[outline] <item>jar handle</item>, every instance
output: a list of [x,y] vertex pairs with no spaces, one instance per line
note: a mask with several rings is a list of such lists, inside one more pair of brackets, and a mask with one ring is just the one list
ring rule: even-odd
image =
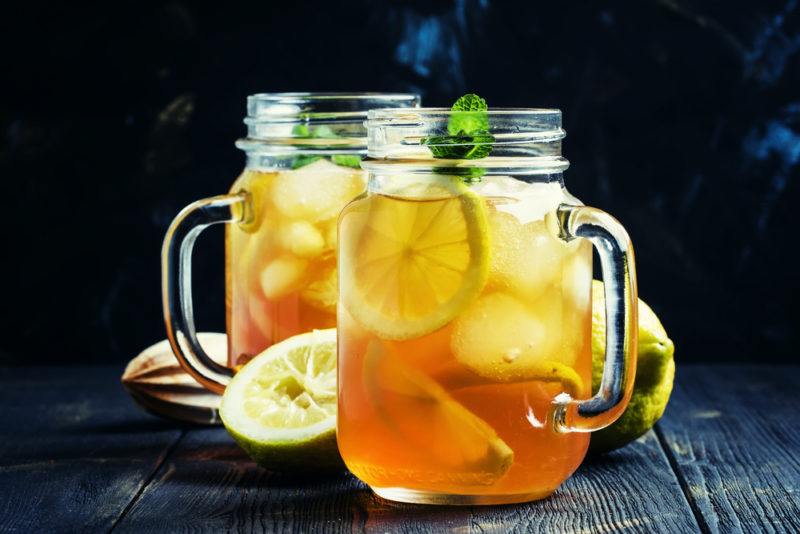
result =
[[632,392],[636,371],[638,326],[637,321],[637,307],[638,303],[634,253],[628,234],[619,222],[607,213],[592,207],[561,205],[557,211],[562,239],[569,241],[576,238],[588,239],[598,251],[604,284],[606,327],[605,356],[602,381],[598,391],[593,397],[585,400],[576,400],[566,393],[558,395],[554,402],[554,425],[558,432],[589,432],[601,429],[613,423],[625,410]]
[[164,239],[161,256],[162,272],[162,302],[168,340],[174,353],[184,370],[209,390],[219,393],[223,391],[233,375],[232,370],[215,362],[203,349],[197,338],[193,309],[191,269],[192,252],[196,238],[208,226],[221,223],[243,222],[252,215],[247,193],[222,195],[199,200],[185,207],[174,219],[168,229]]

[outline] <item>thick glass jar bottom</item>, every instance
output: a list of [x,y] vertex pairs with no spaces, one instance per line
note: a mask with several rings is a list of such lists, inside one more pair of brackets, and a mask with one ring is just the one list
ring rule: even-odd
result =
[[481,505],[497,505],[529,502],[543,499],[551,495],[558,487],[537,492],[509,494],[451,494],[394,487],[386,488],[370,487],[376,495],[386,500],[404,503],[458,506]]

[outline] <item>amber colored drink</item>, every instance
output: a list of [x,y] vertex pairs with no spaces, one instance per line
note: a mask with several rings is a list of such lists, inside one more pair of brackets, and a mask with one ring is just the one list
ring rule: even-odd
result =
[[[245,168],[227,194],[198,199],[182,209],[175,217],[166,232],[162,248],[162,300],[166,332],[172,349],[183,369],[208,390],[222,394],[241,366],[279,341],[316,329],[326,329],[336,325],[337,275],[336,257],[337,217],[346,204],[365,190],[367,173],[360,168],[367,151],[367,132],[364,122],[370,110],[417,108],[420,97],[410,94],[362,92],[350,93],[256,93],[247,97],[247,137],[236,140],[236,146],[245,152]],[[226,224],[226,309],[228,353],[226,362],[215,361],[203,348],[196,335],[194,304],[192,281],[192,253],[197,238],[204,229],[219,224]]]
[[563,391],[583,400],[591,395],[591,250],[588,242],[564,242],[555,235],[555,210],[566,194],[560,184],[526,184],[510,178],[499,178],[471,190],[420,198],[399,193],[363,196],[346,207],[340,221],[341,304],[339,310],[339,448],[349,469],[381,495],[394,500],[454,504],[526,501],[550,495],[581,463],[588,445],[588,434],[556,432],[551,417],[553,399]]
[[240,366],[273,344],[289,337],[316,329],[336,326],[337,275],[336,268],[336,221],[340,210],[349,201],[365,189],[364,171],[334,164],[322,159],[297,169],[276,171],[248,169],[234,183],[231,193],[246,191],[249,197],[247,222],[226,226],[226,298],[230,367]]

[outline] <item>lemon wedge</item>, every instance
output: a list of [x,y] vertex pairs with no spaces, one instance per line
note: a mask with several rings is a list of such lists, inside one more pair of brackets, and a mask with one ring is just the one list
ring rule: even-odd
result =
[[471,485],[491,485],[507,472],[513,462],[514,453],[489,424],[454,399],[434,380],[421,371],[404,363],[384,350],[379,342],[373,341],[368,346],[364,362],[365,388],[376,412],[386,425],[410,446],[408,450],[420,455],[427,468],[447,473],[452,480]]

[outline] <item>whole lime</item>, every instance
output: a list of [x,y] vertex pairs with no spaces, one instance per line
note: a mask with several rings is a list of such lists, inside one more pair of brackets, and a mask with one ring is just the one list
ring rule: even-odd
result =
[[[641,300],[638,300],[638,360],[634,387],[631,399],[626,409],[619,419],[611,425],[592,434],[589,451],[593,454],[601,454],[622,447],[646,433],[664,413],[672,390],[675,371],[673,342],[669,338],[663,326],[651,308]],[[597,391],[601,382],[605,352],[605,304],[603,283],[595,280],[592,287],[593,298],[592,345],[593,365],[592,390]]]

